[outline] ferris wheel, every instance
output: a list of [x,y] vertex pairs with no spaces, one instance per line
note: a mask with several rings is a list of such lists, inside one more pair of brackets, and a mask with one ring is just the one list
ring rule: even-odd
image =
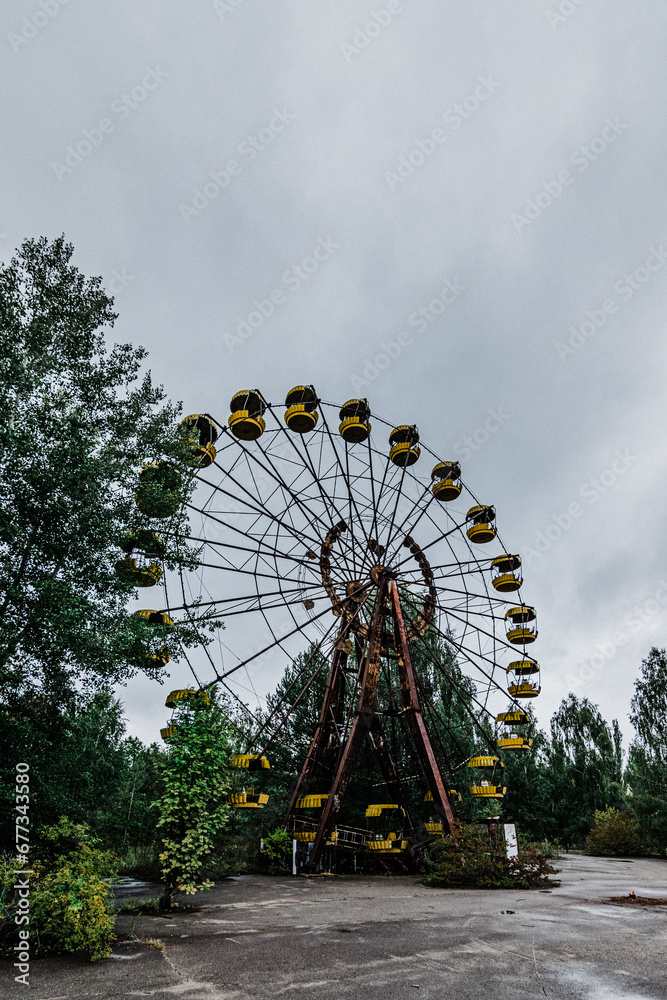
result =
[[[503,752],[529,749],[530,741],[520,731],[528,719],[521,702],[540,693],[539,665],[526,651],[537,637],[536,611],[521,597],[521,560],[501,543],[494,504],[477,497],[463,480],[459,463],[437,455],[422,442],[415,424],[387,422],[371,412],[367,399],[350,399],[341,405],[322,400],[312,385],[292,387],[281,404],[270,404],[258,388],[234,394],[226,422],[208,414],[193,414],[184,419],[191,443],[196,488],[189,505],[190,541],[199,548],[197,569],[167,579],[167,603],[161,620],[191,620],[200,615],[224,621],[225,630],[190,663],[199,690],[218,682],[246,703],[287,663],[299,663],[299,672],[283,702],[266,717],[235,765],[252,770],[267,767],[271,740],[320,670],[328,677],[317,731],[286,814],[294,830],[312,845],[309,863],[314,865],[326,845],[335,843],[336,818],[362,741],[371,739],[392,794],[392,804],[372,804],[370,817],[401,810],[401,781],[383,737],[377,682],[381,670],[394,681],[403,716],[424,767],[427,801],[433,803],[432,832],[455,829],[455,796],[429,730],[428,706],[423,704],[412,660],[435,636],[448,645],[471,682],[475,709],[501,725],[496,747]],[[469,761],[472,794],[486,799],[504,796],[501,759],[487,746]],[[137,543],[127,554],[147,581],[157,560]],[[151,503],[150,489],[137,497],[145,513],[164,518],[170,512]],[[377,840],[379,852],[396,853],[403,842],[401,835]],[[261,808],[260,796],[253,794],[233,805]],[[170,470],[148,469],[147,487]],[[297,831],[299,809],[310,811]],[[189,689],[170,694],[172,706]],[[355,708],[346,709],[352,686]]]

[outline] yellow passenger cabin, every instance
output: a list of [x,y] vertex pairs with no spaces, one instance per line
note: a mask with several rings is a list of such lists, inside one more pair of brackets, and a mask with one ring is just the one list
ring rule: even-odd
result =
[[466,515],[466,523],[470,524],[466,530],[466,534],[470,541],[478,544],[482,544],[490,542],[496,537],[497,531],[495,524],[496,513],[494,507],[485,505],[478,504],[469,509]]
[[393,429],[389,437],[390,449],[389,458],[392,463],[400,467],[411,467],[419,458],[422,450],[418,447],[419,433],[416,425],[400,425]]
[[284,418],[289,430],[299,434],[304,434],[314,429],[318,423],[319,415],[317,409],[318,398],[314,387],[301,385],[293,388],[287,393],[285,401],[286,409]]
[[352,399],[344,403],[339,412],[341,422],[339,426],[339,433],[348,444],[355,444],[365,442],[370,435],[372,427],[370,421],[371,410],[366,399]]
[[456,462],[447,462],[443,461],[435,465],[431,472],[432,485],[431,490],[435,499],[441,502],[448,502],[458,499],[462,489],[460,464]]
[[230,404],[231,414],[229,418],[229,427],[232,432],[239,440],[248,441],[257,440],[264,432],[266,428],[263,416],[267,407],[266,401],[258,389],[238,391],[232,398]]

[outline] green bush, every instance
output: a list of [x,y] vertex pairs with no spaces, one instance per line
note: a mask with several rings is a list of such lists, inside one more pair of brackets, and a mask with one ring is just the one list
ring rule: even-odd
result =
[[520,850],[517,858],[507,859],[505,842],[499,837],[489,836],[486,830],[471,824],[461,827],[456,841],[449,837],[436,841],[430,846],[428,858],[429,872],[423,883],[432,887],[479,888],[490,889],[525,889],[559,885],[548,877],[558,872],[536,848],[530,846]]
[[595,855],[612,856],[625,856],[640,853],[641,849],[638,820],[633,810],[620,811],[613,808],[608,808],[604,810],[596,810],[595,815],[596,824],[589,833],[586,843],[586,848],[588,852]]
[[270,874],[291,874],[292,868],[292,835],[278,826],[274,831],[263,838],[263,849],[261,855],[262,870]]
[[529,848],[534,848],[543,856],[548,860],[560,858],[561,853],[564,849],[563,845],[557,840],[552,840],[548,838],[538,841],[534,841],[519,834],[519,847],[522,852]]
[[[30,877],[30,937],[39,942],[37,950],[43,954],[63,952],[89,952],[91,961],[106,957],[111,953],[114,919],[110,906],[111,889],[105,878],[111,877],[117,860],[111,851],[100,850],[85,825],[72,823],[67,817],[62,817],[56,824],[43,830],[39,854],[30,864],[33,873]],[[5,945],[13,943],[16,931],[14,916],[17,902],[13,887],[16,880],[14,859],[6,859],[1,872],[2,888],[0,895],[0,934]]]

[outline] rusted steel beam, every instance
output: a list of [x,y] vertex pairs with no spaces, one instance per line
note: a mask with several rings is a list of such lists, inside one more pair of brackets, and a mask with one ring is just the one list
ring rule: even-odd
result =
[[401,606],[398,588],[395,579],[390,579],[388,586],[390,605],[394,626],[398,665],[404,710],[416,747],[417,752],[425,769],[436,812],[440,815],[447,832],[456,837],[457,825],[424,721],[421,709]]
[[325,692],[317,728],[290,800],[285,817],[285,825],[289,826],[295,809],[296,801],[309,790],[309,782],[319,765],[331,767],[333,762],[325,758],[332,758],[333,752],[330,747],[331,737],[343,719],[345,680],[343,668],[347,659],[347,654],[342,647],[351,629],[351,622],[343,618],[340,626],[327,680]]
[[343,799],[362,744],[372,724],[374,718],[379,676],[382,637],[383,611],[387,596],[387,585],[385,580],[381,579],[378,586],[375,609],[361,669],[360,692],[357,712],[340,758],[336,774],[330,788],[328,798],[321,813],[316,837],[305,870],[310,871],[315,870]]

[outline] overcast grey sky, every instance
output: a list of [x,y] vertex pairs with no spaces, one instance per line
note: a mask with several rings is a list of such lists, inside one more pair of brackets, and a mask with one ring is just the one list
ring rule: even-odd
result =
[[[667,286],[665,0],[215,0],[94,3],[89,0],[16,0],[2,8],[0,77],[4,105],[0,255],[7,259],[24,236],[67,234],[82,271],[102,275],[121,312],[113,336],[147,346],[155,378],[189,411],[208,411],[225,421],[231,394],[252,384],[277,402],[294,383],[312,383],[330,401],[364,395],[387,420],[418,422],[423,439],[443,457],[457,457],[471,489],[496,504],[503,540],[524,557],[525,595],[539,610],[543,692],[535,707],[543,725],[569,690],[591,698],[630,731],[626,716],[639,663],[652,644],[666,644],[667,584],[662,521],[666,480],[664,305]],[[140,679],[123,692],[130,732],[152,741],[165,717],[163,688]],[[272,316],[247,318],[278,289]],[[317,268],[301,264],[319,246]]]

